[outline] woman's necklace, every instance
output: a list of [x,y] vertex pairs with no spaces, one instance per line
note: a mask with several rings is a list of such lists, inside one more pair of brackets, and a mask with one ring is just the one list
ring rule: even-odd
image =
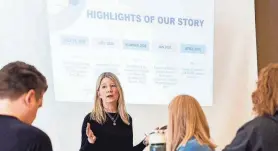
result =
[[109,113],[107,113],[108,117],[112,120],[114,126],[116,126],[116,122],[119,116],[117,112],[116,114],[113,118]]

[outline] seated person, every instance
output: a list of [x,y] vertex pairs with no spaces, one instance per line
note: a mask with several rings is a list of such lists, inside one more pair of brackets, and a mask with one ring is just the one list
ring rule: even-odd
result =
[[274,64],[271,64],[261,70],[260,74],[258,79],[257,88],[253,93],[252,98],[253,106],[253,110],[257,116],[252,120],[243,125],[238,131],[234,139],[230,144],[225,147],[223,151],[278,151],[278,142],[277,144],[278,136],[278,77],[278,63]]
[[179,95],[173,99],[169,106],[169,120],[167,130],[167,151],[212,151],[217,147],[210,139],[210,133],[208,123],[204,113],[201,107],[196,99],[191,96],[187,95]]
[[43,103],[43,97],[48,88],[47,81],[44,75],[34,67],[35,66],[19,61],[9,63],[0,69],[0,151],[52,151],[52,144],[50,139],[48,135],[37,127],[31,126],[36,117],[37,112]]

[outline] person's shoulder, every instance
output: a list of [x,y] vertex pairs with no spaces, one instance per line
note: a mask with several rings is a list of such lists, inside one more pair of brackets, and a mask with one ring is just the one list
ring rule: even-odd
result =
[[132,116],[128,113],[127,114],[129,119],[132,120]]
[[30,138],[45,139],[49,139],[49,137],[45,132],[38,128],[34,126],[26,124],[21,124],[21,125],[17,127],[18,134],[19,133],[20,133],[24,136],[29,136]]
[[90,112],[85,115],[85,119],[90,119],[92,114],[92,112]]
[[26,132],[30,132],[27,134],[26,133],[24,137],[26,137],[26,135],[30,137],[27,142],[29,141],[31,143],[27,143],[31,146],[27,147],[31,150],[37,150],[35,149],[40,148],[41,151],[52,151],[52,145],[51,141],[49,137],[45,132],[38,128],[34,126],[30,126],[28,131]]
[[[248,121],[241,126],[237,131],[236,133],[237,137],[241,137],[243,138],[250,139],[252,137],[257,136],[261,136],[260,133],[263,132],[268,129],[271,124],[268,122],[272,122],[271,120],[266,117],[262,116],[259,116],[252,119],[253,120]],[[276,123],[275,126],[276,128]]]
[[132,116],[128,113],[127,112],[129,122],[132,124],[133,118],[132,120]]
[[206,145],[200,145],[198,141],[195,139],[190,139],[186,144],[182,145],[178,148],[178,151],[194,151],[192,150],[197,151],[211,151],[211,149]]
[[259,116],[257,117],[256,117],[242,125],[239,129],[239,131],[246,130],[254,130],[258,129],[264,124],[269,122],[270,121],[267,117],[263,116]]
[[99,124],[92,116],[92,112],[90,112],[86,114],[83,120],[83,126],[86,126],[88,124],[86,123],[94,124],[92,123]]
[[246,125],[257,125],[255,126],[262,124],[260,123],[264,123],[266,120],[270,120],[265,116],[259,116],[255,117],[251,120],[248,122],[246,122]]
[[86,114],[84,118],[84,121],[90,121],[92,118],[91,119],[92,115],[91,117],[92,112],[90,112]]
[[33,142],[30,144],[42,146],[45,148],[51,149],[52,147],[51,141],[49,137],[45,132],[38,128],[34,126],[26,124],[22,122],[15,125],[14,125],[12,129],[16,134],[17,135],[19,140],[25,140],[25,142]]
[[278,123],[277,119],[273,118],[275,117],[269,116],[260,116],[256,117],[245,124],[238,130],[242,130],[247,131],[250,133],[250,132],[255,133],[258,135],[260,134],[258,133],[264,132],[264,133],[269,130],[275,128],[273,129],[277,128],[277,123]]
[[263,115],[265,116],[260,116],[256,117],[252,120],[252,124],[253,123],[255,124],[253,125],[260,126],[264,124],[269,124],[274,123],[276,126],[277,122],[278,124],[277,117],[268,115]]

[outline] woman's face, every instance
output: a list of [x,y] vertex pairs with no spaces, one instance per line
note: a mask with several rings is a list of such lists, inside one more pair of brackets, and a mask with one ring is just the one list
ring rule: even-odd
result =
[[109,78],[106,78],[102,79],[98,92],[99,99],[100,97],[102,101],[104,103],[116,103],[118,101],[119,97],[119,92],[116,84]]

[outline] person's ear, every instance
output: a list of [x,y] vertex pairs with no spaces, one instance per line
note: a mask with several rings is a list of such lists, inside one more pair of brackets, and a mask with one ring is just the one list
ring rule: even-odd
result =
[[35,100],[36,95],[35,97],[35,91],[32,89],[30,90],[26,93],[24,101],[27,106],[28,106],[33,103],[31,102],[34,100]]

